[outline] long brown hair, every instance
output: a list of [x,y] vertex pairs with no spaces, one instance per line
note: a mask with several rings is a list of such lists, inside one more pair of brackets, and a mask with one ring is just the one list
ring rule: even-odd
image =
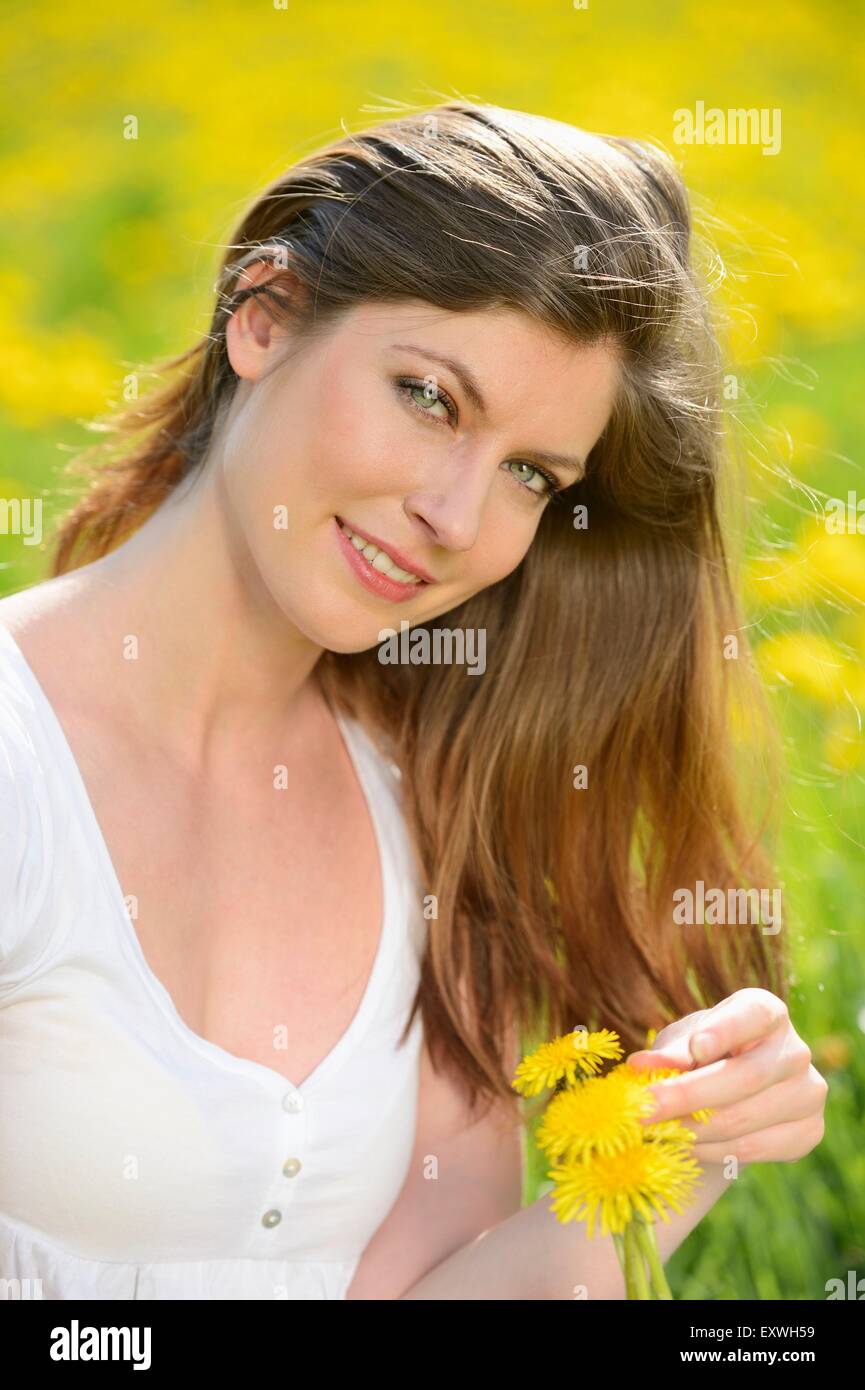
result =
[[[417,998],[430,1051],[464,1083],[470,1098],[515,1097],[507,1041],[515,1025],[531,1041],[579,1026],[616,1028],[628,1050],[645,1044],[646,1031],[754,983],[784,993],[782,938],[754,924],[677,926],[671,897],[678,888],[770,887],[765,845],[767,819],[746,779],[762,794],[771,783],[742,729],[747,709],[764,718],[723,542],[719,483],[728,471],[719,340],[694,252],[691,206],[674,163],[662,148],[496,107],[455,100],[351,134],[290,168],[264,190],[243,217],[221,265],[211,329],[194,347],[159,367],[169,381],[98,426],[113,436],[72,465],[94,472],[94,482],[58,529],[53,574],[96,559],[123,541],[203,459],[236,384],[225,345],[225,321],[244,296],[237,273],[264,258],[276,269],[266,288],[270,313],[311,336],[359,302],[422,299],[445,310],[517,309],[578,345],[612,339],[622,352],[623,378],[611,419],[563,506],[547,507],[528,553],[513,573],[434,621],[450,628],[485,629],[489,664],[482,680],[457,665],[383,665],[375,648],[356,654],[323,653],[315,672],[330,700],[362,722],[400,764],[405,815],[414,840],[429,932]],[[301,280],[306,298],[279,292],[282,268]]]

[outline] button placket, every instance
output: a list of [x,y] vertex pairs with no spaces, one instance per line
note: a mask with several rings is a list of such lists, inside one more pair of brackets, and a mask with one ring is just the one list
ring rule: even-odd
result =
[[306,1126],[306,1101],[298,1089],[286,1080],[280,1102],[285,1120],[281,1136],[285,1156],[280,1169],[278,1178],[274,1179],[271,1195],[274,1205],[261,1215],[261,1227],[271,1231],[279,1226],[286,1215],[286,1205],[295,1189],[288,1185],[288,1181],[295,1178],[302,1171],[305,1154]]

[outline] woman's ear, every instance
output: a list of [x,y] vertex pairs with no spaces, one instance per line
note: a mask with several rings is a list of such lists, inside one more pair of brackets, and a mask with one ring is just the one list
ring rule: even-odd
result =
[[[237,272],[234,293],[240,296],[240,302],[229,318],[225,330],[226,348],[231,366],[239,377],[254,381],[260,378],[281,353],[291,329],[279,321],[283,316],[273,312],[279,299],[304,293],[300,279],[289,269],[277,266],[266,260],[257,260]],[[278,282],[278,291],[267,289],[270,282]]]

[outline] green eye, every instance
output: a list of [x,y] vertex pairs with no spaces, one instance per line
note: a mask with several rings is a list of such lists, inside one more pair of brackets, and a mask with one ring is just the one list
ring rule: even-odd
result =
[[[431,379],[421,380],[414,378],[393,378],[394,384],[399,395],[409,403],[412,409],[423,415],[434,423],[455,423],[458,418],[457,408],[447,393]],[[526,461],[514,460],[503,465],[522,489],[539,499],[554,502],[558,501],[560,493],[564,490],[555,477],[539,466]],[[542,480],[542,486],[536,486],[513,472],[515,468],[526,469],[534,477]],[[434,415],[431,406],[443,405],[447,418]]]
[[[526,461],[514,460],[506,465],[518,483],[526,490],[532,493],[540,499],[555,502],[559,500],[564,488],[560,485],[555,477],[539,466]],[[531,480],[527,481],[517,476],[515,469],[525,469],[542,481],[540,486],[534,486]]]
[[536,466],[523,461],[515,461],[508,466],[511,468],[521,468],[529,470],[536,478],[544,480],[544,485],[539,488],[531,487],[529,482],[525,479],[517,479],[532,491],[537,491],[543,494],[548,494],[557,489],[554,480],[550,479],[549,475],[544,475]]
[[[425,413],[432,414],[430,406],[439,405],[444,406],[444,402],[438,394],[434,395],[430,394],[426,388],[412,387],[410,393],[413,399],[420,395],[422,401],[421,408]],[[445,407],[446,417],[447,412]]]
[[[426,381],[411,378],[397,378],[395,383],[398,390],[414,409],[438,423],[455,422],[457,417],[456,407],[443,389]],[[430,407],[438,404],[444,406],[446,413],[445,417],[434,415]],[[423,403],[418,403],[418,395]]]

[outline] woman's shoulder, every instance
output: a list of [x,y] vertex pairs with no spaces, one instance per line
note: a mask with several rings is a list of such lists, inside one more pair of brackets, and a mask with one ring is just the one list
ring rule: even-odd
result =
[[30,682],[30,667],[18,638],[23,630],[20,607],[3,598],[0,602],[0,735],[5,756],[0,763],[0,777],[6,790],[13,768],[18,769],[27,752],[34,752],[33,735],[38,715]]
[[25,942],[47,892],[53,843],[50,786],[51,756],[32,672],[18,639],[31,632],[32,614],[20,595],[0,600],[0,986],[17,964],[19,947]]
[[[75,587],[68,576],[58,576],[34,585],[29,588],[0,598],[0,637],[10,635],[20,651],[25,651],[29,663],[31,655],[35,655],[40,669],[44,666],[50,668],[54,662],[62,670],[64,654],[74,650],[79,641],[77,630],[78,605],[74,600]],[[8,641],[3,645],[9,651]]]
[[52,604],[46,604],[42,591],[46,586],[40,585],[32,589],[0,599],[0,723],[8,758],[14,758],[17,751],[19,762],[26,748],[32,756],[37,751],[42,723],[40,694],[45,671],[50,672],[51,684],[62,679],[62,660],[52,654],[52,631],[57,625],[57,615]]
[[0,599],[0,676],[7,702],[19,694],[53,766],[56,748],[58,711],[63,721],[104,720],[110,713],[105,704],[93,699],[100,686],[94,674],[93,645],[89,639],[86,593],[74,577],[62,575]]

